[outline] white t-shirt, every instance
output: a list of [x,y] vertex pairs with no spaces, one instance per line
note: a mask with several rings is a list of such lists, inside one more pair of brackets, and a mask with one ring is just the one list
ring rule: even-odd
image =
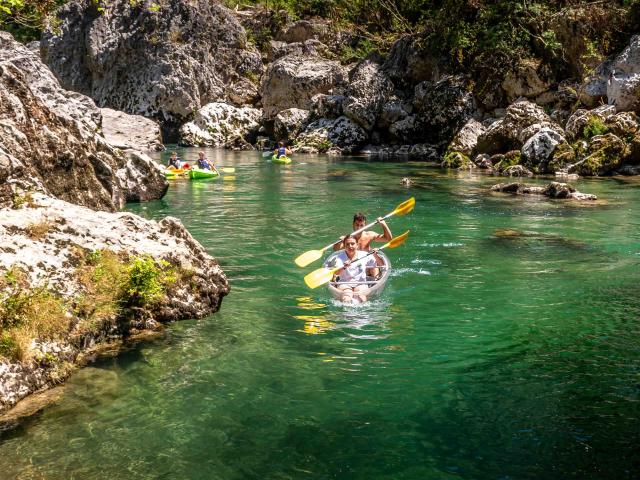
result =
[[[372,267],[376,267],[377,263],[373,255],[369,255],[367,259],[349,267],[339,273],[340,283],[349,282],[355,284],[367,282],[366,273],[366,269]],[[342,267],[349,259],[345,251],[341,251],[337,256],[335,260],[335,267]],[[368,252],[357,250],[354,259],[350,262],[354,264],[356,260],[367,256]]]

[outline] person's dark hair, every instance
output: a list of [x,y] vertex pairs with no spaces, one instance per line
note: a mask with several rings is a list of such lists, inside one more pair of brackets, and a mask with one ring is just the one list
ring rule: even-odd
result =
[[365,221],[366,223],[366,218],[365,214],[359,212],[354,215],[353,220],[354,223],[358,221]]
[[285,145],[284,141],[279,141],[278,143],[279,147],[285,147]]

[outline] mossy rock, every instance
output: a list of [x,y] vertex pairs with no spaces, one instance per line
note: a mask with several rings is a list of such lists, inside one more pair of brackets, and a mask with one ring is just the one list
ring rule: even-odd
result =
[[636,165],[640,165],[640,134],[636,134],[636,135],[632,137],[630,141],[627,143],[625,152],[624,159],[625,164]]
[[441,164],[441,168],[456,168],[460,169],[469,168],[473,168],[474,164],[473,163],[468,156],[460,152],[454,151],[446,154]]
[[566,142],[562,142],[564,143],[559,144],[554,151],[552,159],[549,163],[547,167],[549,172],[553,173],[564,170],[568,166],[575,163],[576,157],[576,153],[572,147]]
[[603,135],[609,132],[609,128],[599,116],[594,115],[590,116],[582,130],[583,137],[586,139],[590,139],[596,136]]
[[613,134],[606,134],[608,135],[597,136],[593,138],[589,148],[590,154],[576,167],[576,173],[587,176],[598,176],[608,174],[622,165],[625,151],[625,143]]
[[[503,155],[495,156],[497,161],[498,162],[494,162],[494,168],[499,172],[503,172],[508,168],[520,164],[521,158],[521,152],[518,150],[512,150]],[[494,157],[492,157],[492,161],[494,161]]]

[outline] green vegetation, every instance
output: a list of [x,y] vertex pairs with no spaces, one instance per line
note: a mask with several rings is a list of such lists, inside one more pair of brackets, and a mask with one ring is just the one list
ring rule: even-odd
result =
[[595,136],[600,135],[606,134],[610,129],[608,128],[600,117],[594,115],[589,118],[587,124],[583,128],[583,137],[588,140]]
[[469,157],[462,153],[457,151],[453,151],[446,154],[441,165],[444,168],[467,168],[473,165]]
[[16,267],[0,276],[0,357],[24,361],[32,358],[31,345],[34,339],[53,340],[71,331],[73,325],[74,334],[99,331],[106,324],[111,325],[133,309],[151,308],[165,296],[168,290],[176,281],[179,273],[182,280],[193,278],[193,272],[177,270],[164,261],[157,261],[148,255],[127,259],[108,251],[96,251],[87,253],[80,253],[80,265],[76,273],[77,280],[83,293],[77,296],[71,301],[65,301],[43,286],[36,287],[30,286],[26,272]]

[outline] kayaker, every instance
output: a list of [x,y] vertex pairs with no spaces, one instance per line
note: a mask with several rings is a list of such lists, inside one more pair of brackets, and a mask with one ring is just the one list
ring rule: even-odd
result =
[[[388,226],[382,217],[378,217],[377,223],[380,224],[383,230],[383,234],[376,233],[378,232],[366,230],[355,236],[358,243],[358,249],[362,251],[369,252],[371,248],[370,244],[374,241],[379,242],[387,242],[391,240],[393,236]],[[352,225],[353,231],[356,231],[364,227],[367,223],[366,217],[363,213],[359,212],[354,215]],[[341,241],[333,245],[333,250],[336,251],[344,248],[344,242],[345,236],[341,236]],[[375,278],[379,277],[380,272],[378,268],[373,268],[368,271],[368,274]]]
[[204,152],[200,152],[198,153],[199,157],[197,161],[198,168],[204,170],[211,170],[216,172],[219,173],[214,164],[207,159],[206,160]]
[[291,150],[287,148],[284,142],[285,141],[279,141],[278,146],[278,148],[274,150],[273,154],[277,157],[275,158],[280,158],[282,156],[287,156],[292,154]]
[[363,302],[367,301],[367,295],[369,288],[367,284],[367,270],[374,269],[385,264],[375,249],[367,259],[352,265],[357,260],[367,256],[367,252],[358,249],[358,241],[353,237],[349,236],[344,240],[345,250],[338,254],[335,261],[335,267],[344,267],[336,273],[333,280],[339,282],[336,286],[342,293],[341,301],[344,303]]
[[168,168],[170,168],[181,169],[182,165],[182,161],[178,158],[177,152],[173,151],[175,152],[172,152],[170,157],[168,161]]

